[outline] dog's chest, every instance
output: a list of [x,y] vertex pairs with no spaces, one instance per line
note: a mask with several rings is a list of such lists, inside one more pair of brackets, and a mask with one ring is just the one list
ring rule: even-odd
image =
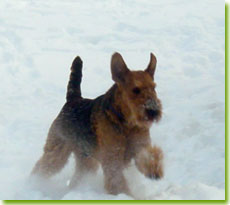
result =
[[126,136],[126,149],[124,158],[128,161],[134,157],[135,157],[135,155],[148,145],[150,141],[149,132],[148,130],[134,129],[132,129]]

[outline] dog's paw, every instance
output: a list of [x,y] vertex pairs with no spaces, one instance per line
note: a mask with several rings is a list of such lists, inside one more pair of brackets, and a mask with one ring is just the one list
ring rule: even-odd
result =
[[139,170],[147,177],[151,179],[159,179],[163,177],[163,154],[162,150],[158,147],[154,146],[155,147],[150,147],[141,151],[136,158],[136,164]]

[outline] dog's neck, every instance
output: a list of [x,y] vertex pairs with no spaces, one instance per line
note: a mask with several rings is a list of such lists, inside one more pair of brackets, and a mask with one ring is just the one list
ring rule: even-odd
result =
[[117,124],[121,123],[125,123],[125,117],[120,107],[116,102],[116,98],[117,86],[115,83],[107,92],[103,97],[102,108],[104,111],[113,122]]

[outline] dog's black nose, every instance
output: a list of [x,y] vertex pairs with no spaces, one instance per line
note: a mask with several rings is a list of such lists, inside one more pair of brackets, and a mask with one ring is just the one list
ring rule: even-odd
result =
[[146,109],[146,113],[149,120],[152,120],[156,118],[160,115],[160,111],[158,110]]

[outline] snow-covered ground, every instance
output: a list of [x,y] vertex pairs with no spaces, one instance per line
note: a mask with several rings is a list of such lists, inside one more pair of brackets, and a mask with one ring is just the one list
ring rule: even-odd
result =
[[113,52],[117,51],[122,54],[129,67],[135,70],[145,68],[149,61],[149,53],[153,52],[157,56],[158,62],[155,78],[158,85],[157,92],[163,103],[164,113],[161,123],[152,125],[151,131],[153,144],[161,146],[165,154],[165,177],[159,181],[152,181],[146,178],[138,172],[133,164],[125,172],[131,190],[137,199],[225,199],[225,144],[224,49],[224,1],[214,0],[140,0],[84,0],[80,1],[72,0],[27,0],[15,1],[0,0],[0,199],[133,199],[123,193],[117,196],[107,195],[103,187],[103,176],[101,168],[96,176],[86,176],[78,187],[70,192],[65,192],[66,185],[73,172],[74,166],[74,161],[72,156],[68,164],[61,173],[47,181],[35,179],[29,179],[30,172],[35,163],[42,154],[42,150],[50,124],[60,110],[65,101],[66,88],[71,64],[74,57],[78,54],[83,58],[84,66],[82,88],[83,96],[93,98],[105,92],[112,84],[110,69],[110,59]]

